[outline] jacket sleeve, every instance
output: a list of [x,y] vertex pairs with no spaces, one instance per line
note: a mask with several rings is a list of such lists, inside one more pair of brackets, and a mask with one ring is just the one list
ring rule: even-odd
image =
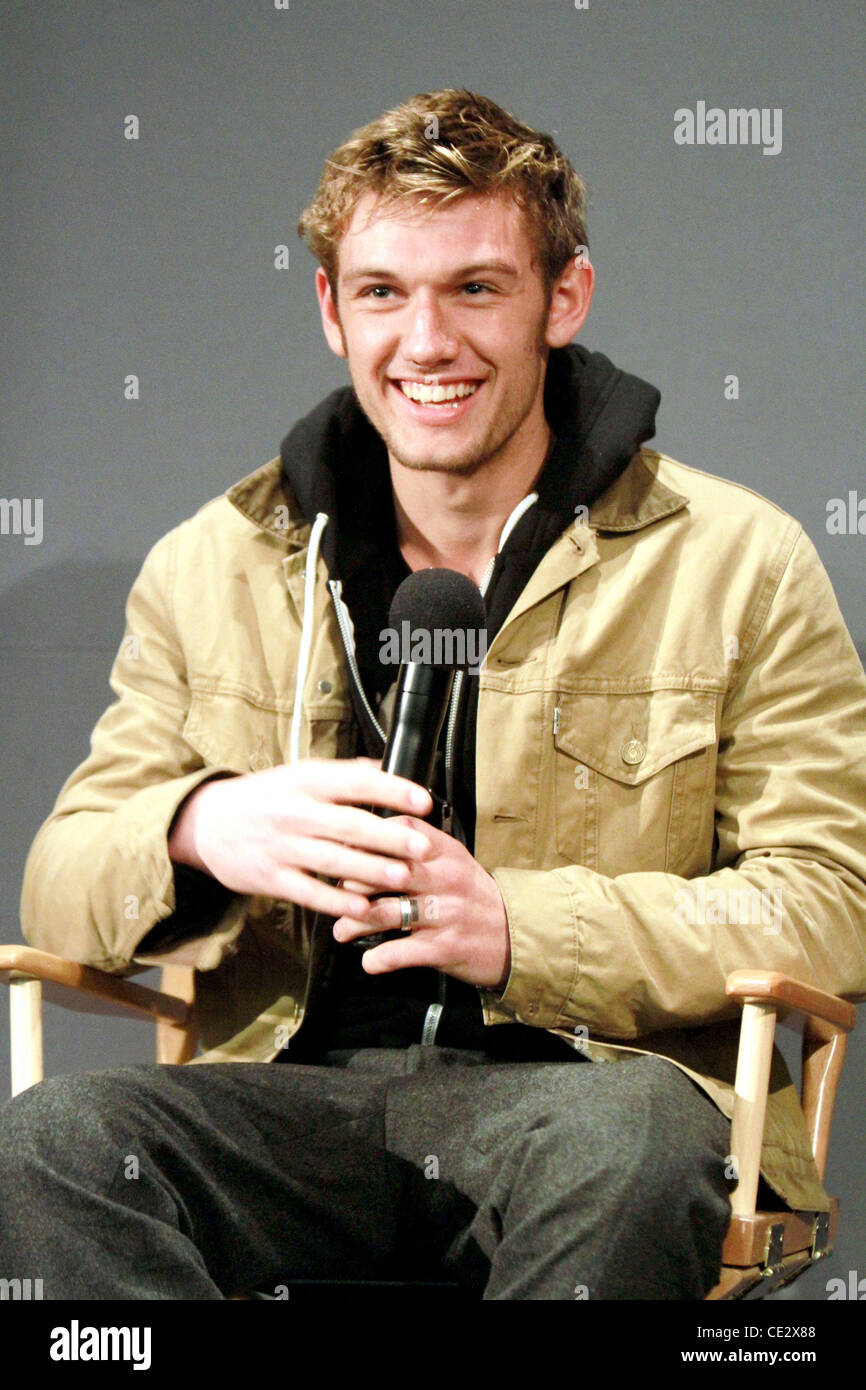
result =
[[148,954],[161,954],[212,930],[219,922],[229,907],[235,894],[211,876],[185,864],[173,863],[174,909],[170,916],[157,922],[139,942],[136,951],[138,957]]
[[36,836],[25,865],[20,912],[24,937],[35,947],[117,974],[128,968],[144,937],[154,951],[198,932],[202,933],[183,959],[201,969],[214,969],[242,929],[247,899],[213,883],[206,887],[186,874],[177,875],[168,853],[168,833],[181,803],[201,782],[232,771],[207,765],[182,737],[189,701],[184,658],[173,618],[172,593],[176,566],[177,534],[174,530],[157,543],[149,553],[127,600],[125,633],[109,679],[116,698],[100,718],[92,734],[90,753],[63,785],[53,811]]
[[721,715],[715,799],[716,846],[709,876],[687,880],[665,872],[635,872],[611,878],[577,865],[542,871],[501,867],[493,871],[506,906],[511,946],[511,972],[502,996],[485,998],[488,1007],[541,1027],[587,1027],[591,1035],[627,1040],[664,1028],[705,1024],[736,1015],[724,992],[727,974],[742,967],[778,970],[853,1001],[866,995],[866,680],[827,576],[813,545],[801,530],[753,640],[728,691]]

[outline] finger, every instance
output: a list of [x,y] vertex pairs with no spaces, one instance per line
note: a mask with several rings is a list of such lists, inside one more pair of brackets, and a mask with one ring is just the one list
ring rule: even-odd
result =
[[385,772],[370,759],[351,759],[325,760],[311,759],[295,764],[300,786],[312,796],[324,796],[333,802],[362,803],[367,802],[410,814],[429,814],[433,804],[431,794],[418,784],[395,774]]
[[380,890],[374,885],[357,880],[346,879],[341,881],[340,886],[349,891],[363,894],[368,897]]
[[380,891],[384,888],[404,888],[410,880],[412,871],[410,865],[404,862],[363,853],[334,841],[298,836],[293,836],[280,843],[275,856],[283,867],[295,867],[340,880],[354,877],[374,885],[373,891]]
[[294,869],[283,868],[273,871],[264,889],[268,896],[296,904],[335,918],[348,917],[354,920],[362,920],[369,908],[368,900],[356,894],[347,892]]
[[398,897],[381,897],[370,900],[370,908],[363,920],[354,921],[348,913],[346,919],[337,940],[348,940],[371,931],[390,930],[403,927],[402,899],[409,896],[415,905],[416,919],[411,925],[413,933],[431,926],[443,925],[440,918],[440,904],[438,896],[433,894],[406,894]]
[[426,837],[431,847],[431,851],[425,858],[429,859],[444,854],[466,852],[466,847],[453,836],[437,828],[425,820],[404,814],[389,818],[391,823],[409,830],[414,830]]
[[333,933],[336,940],[344,943],[374,932],[392,931],[403,927],[403,917],[400,898],[385,897],[372,900],[368,911],[361,920],[347,914],[334,923]]
[[371,898],[369,910],[362,920],[353,919],[349,913],[334,924],[334,936],[338,941],[345,942],[376,931],[389,931],[403,927],[403,914],[402,905],[405,898],[411,898],[417,914],[412,927],[413,931],[440,924],[440,898],[433,893],[415,894],[406,893],[399,896],[382,896]]
[[424,859],[432,853],[431,839],[424,822],[399,817],[383,818],[361,809],[348,806],[338,806],[308,797],[301,806],[277,820],[287,834],[300,833],[325,840],[334,841],[401,860]]
[[[439,886],[437,876],[426,864],[408,861],[409,877],[401,887],[401,892],[409,896],[426,899],[435,886]],[[382,893],[382,884],[347,878],[341,881],[341,886],[350,891],[360,893],[368,897]]]
[[348,915],[342,915],[334,924],[332,931],[335,940],[341,944],[345,944],[365,936],[394,929],[394,922],[387,923],[380,921],[361,920]]
[[435,966],[438,960],[436,949],[435,934],[426,932],[415,932],[401,940],[385,942],[381,945],[364,952],[361,959],[362,968],[370,975],[378,975],[388,973],[401,969],[419,966]]

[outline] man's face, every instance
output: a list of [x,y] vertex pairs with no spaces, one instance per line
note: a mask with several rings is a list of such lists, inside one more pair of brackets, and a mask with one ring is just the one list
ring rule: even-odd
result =
[[378,212],[376,198],[369,193],[360,200],[340,245],[336,305],[323,271],[318,271],[317,286],[326,336],[333,351],[346,358],[360,405],[384,440],[393,459],[407,467],[469,475],[491,460],[544,437],[543,386],[549,347],[560,338],[548,335],[547,297],[521,211],[503,196],[464,196],[444,207]]

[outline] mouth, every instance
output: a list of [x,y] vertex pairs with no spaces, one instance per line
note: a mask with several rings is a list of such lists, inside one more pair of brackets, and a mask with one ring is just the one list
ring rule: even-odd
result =
[[484,381],[467,379],[441,383],[415,381],[407,379],[392,379],[391,384],[408,409],[412,417],[432,423],[449,421],[461,416],[467,411],[483,386]]
[[471,381],[462,381],[443,384],[427,384],[401,379],[398,383],[399,388],[407,398],[425,406],[456,406],[460,401],[469,397],[477,391],[480,383]]

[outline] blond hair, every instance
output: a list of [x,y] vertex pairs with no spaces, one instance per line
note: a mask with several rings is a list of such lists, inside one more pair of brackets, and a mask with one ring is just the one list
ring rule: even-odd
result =
[[370,191],[392,210],[403,204],[423,202],[438,206],[467,194],[507,193],[524,212],[527,228],[539,258],[541,275],[547,294],[571,258],[588,248],[586,225],[586,191],[584,183],[550,137],[523,124],[491,100],[466,90],[447,89],[416,95],[357,130],[327,159],[315,198],[301,215],[297,231],[321,264],[336,296],[338,246],[361,196]]

